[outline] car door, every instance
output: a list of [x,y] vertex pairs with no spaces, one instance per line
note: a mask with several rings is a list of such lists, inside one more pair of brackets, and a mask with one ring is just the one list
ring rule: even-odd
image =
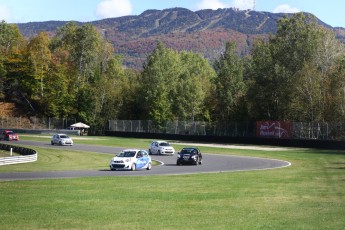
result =
[[57,135],[54,135],[53,138],[53,143],[55,144],[59,143],[57,141]]
[[152,145],[152,151],[151,149],[152,154],[158,154],[158,150],[159,146],[158,142],[154,142]]
[[136,168],[137,168],[139,169],[144,167],[145,165],[145,160],[143,154],[143,152],[141,151],[139,151],[136,156]]
[[56,143],[59,144],[60,144],[60,139],[61,139],[59,135],[56,135]]
[[144,167],[151,161],[151,157],[149,155],[146,151],[142,151],[143,153],[143,158],[144,166],[142,167]]

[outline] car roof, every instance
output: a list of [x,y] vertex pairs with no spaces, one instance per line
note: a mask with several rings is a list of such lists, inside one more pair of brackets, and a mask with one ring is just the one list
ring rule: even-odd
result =
[[122,151],[122,152],[131,151],[137,151],[135,152],[140,151],[142,150],[138,149],[125,149],[123,150]]
[[125,149],[120,152],[133,152],[138,153],[139,151],[143,151],[147,153],[148,155],[148,152],[146,150],[142,149]]
[[181,150],[198,150],[198,148],[194,147],[186,147]]

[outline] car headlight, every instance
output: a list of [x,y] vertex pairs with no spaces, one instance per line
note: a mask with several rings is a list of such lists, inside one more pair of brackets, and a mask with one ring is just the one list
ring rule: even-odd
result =
[[177,158],[181,158],[181,155],[179,154],[177,154]]

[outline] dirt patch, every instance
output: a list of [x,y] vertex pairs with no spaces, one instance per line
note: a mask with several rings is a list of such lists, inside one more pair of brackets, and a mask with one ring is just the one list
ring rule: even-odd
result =
[[15,114],[16,108],[15,103],[12,103],[0,102],[0,117],[11,117],[15,116]]

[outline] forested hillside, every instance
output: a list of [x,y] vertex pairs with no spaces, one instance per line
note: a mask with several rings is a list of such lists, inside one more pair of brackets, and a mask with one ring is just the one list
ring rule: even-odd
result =
[[[93,25],[101,32],[105,39],[113,45],[117,53],[124,57],[124,64],[128,67],[142,70],[142,66],[148,54],[152,52],[156,45],[156,41],[161,41],[169,48],[180,51],[185,50],[203,54],[209,60],[214,61],[224,49],[224,45],[228,40],[236,41],[237,45],[237,52],[242,55],[248,54],[252,48],[253,40],[256,38],[268,37],[269,34],[275,34],[277,29],[277,23],[278,19],[283,18],[287,14],[276,14],[267,12],[245,11],[241,11],[233,8],[213,10],[202,10],[194,12],[183,8],[174,8],[163,10],[148,10],[137,16],[129,16],[113,18],[90,22]],[[40,31],[44,31],[54,35],[58,29],[68,22],[50,21],[47,22],[35,22],[18,24],[19,29],[25,37],[29,37],[36,36]],[[345,39],[345,30],[341,28],[336,28],[335,31],[339,39]],[[319,24],[328,28],[332,28],[319,20]],[[78,26],[84,24],[78,22]]]
[[[12,102],[25,111],[27,116],[74,118],[92,125],[94,132],[102,132],[108,120],[118,119],[153,120],[154,128],[160,130],[168,120],[191,121],[205,121],[217,123],[264,120],[319,122],[328,121],[343,121],[345,117],[345,61],[344,45],[336,37],[333,29],[322,26],[316,18],[308,14],[298,13],[278,20],[275,34],[253,41],[246,55],[240,55],[237,48],[243,44],[236,39],[225,38],[220,52],[211,63],[204,54],[186,49],[172,49],[160,39],[154,40],[155,32],[151,30],[152,50],[144,59],[142,70],[124,67],[121,56],[105,36],[103,31],[94,25],[69,22],[52,33],[43,31],[28,38],[22,34],[17,25],[1,22],[0,30],[0,100],[6,102]],[[198,46],[200,36],[195,35],[194,40],[189,40],[190,46]],[[206,29],[197,33],[212,37],[212,33]],[[193,22],[197,26],[198,18],[207,17],[200,14]],[[131,19],[121,18],[125,21],[134,23],[135,17]],[[148,17],[157,11],[149,11],[144,13]],[[159,23],[164,24],[166,17],[162,17]],[[181,16],[172,14],[168,18]],[[216,25],[215,21],[206,27]],[[170,36],[178,36],[172,32]],[[187,26],[191,31],[193,27]],[[244,34],[236,32],[240,36]]]

